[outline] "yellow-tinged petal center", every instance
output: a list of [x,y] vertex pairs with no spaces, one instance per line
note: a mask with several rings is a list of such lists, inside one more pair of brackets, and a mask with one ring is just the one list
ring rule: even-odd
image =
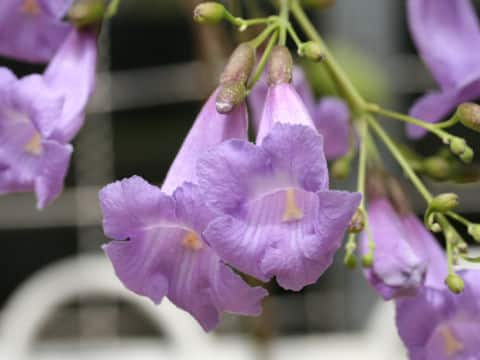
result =
[[188,231],[182,241],[182,245],[186,248],[191,250],[196,251],[200,250],[203,246],[202,242],[199,238],[196,233],[192,231]]
[[304,215],[301,209],[298,207],[295,196],[295,189],[287,189],[285,192],[285,207],[282,218],[282,222],[287,222],[296,221],[302,219]]
[[42,152],[41,135],[37,132],[36,131],[28,143],[24,146],[25,151],[33,155],[37,156],[41,155]]
[[37,0],[24,0],[21,7],[21,12],[31,15],[36,15],[40,14],[40,8],[38,3]]
[[449,356],[453,355],[454,354],[459,351],[463,350],[463,346],[461,342],[456,338],[452,332],[452,330],[446,325],[441,327],[440,332],[442,338],[443,336],[445,353]]

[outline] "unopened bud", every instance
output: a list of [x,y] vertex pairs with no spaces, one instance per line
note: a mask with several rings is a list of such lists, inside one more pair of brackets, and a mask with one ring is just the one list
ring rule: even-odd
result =
[[235,107],[243,101],[246,95],[246,89],[244,83],[237,81],[233,81],[222,85],[221,86],[216,98],[216,108],[219,113],[224,114],[231,112]]
[[374,256],[372,252],[370,252],[362,256],[362,266],[365,268],[371,268],[373,265],[374,260]]
[[268,74],[268,81],[270,85],[275,84],[285,83],[289,83],[292,81],[293,61],[291,54],[287,47],[279,45],[272,50],[269,63]]
[[357,265],[357,259],[355,255],[351,253],[347,253],[344,259],[344,264],[350,269],[355,269]]
[[464,282],[462,278],[458,275],[454,273],[450,273],[445,280],[445,283],[450,290],[454,293],[457,294],[461,293],[464,289]]
[[458,194],[452,193],[445,193],[437,196],[432,199],[429,207],[432,212],[437,212],[444,213],[452,210],[456,208],[459,204]]
[[357,233],[362,232],[365,226],[365,214],[363,210],[359,208],[358,207],[350,221],[348,228],[349,233]]
[[300,50],[300,55],[304,56],[308,59],[316,62],[320,62],[324,60],[325,59],[325,55],[322,50],[322,49],[318,43],[311,41],[307,41],[309,42],[304,43],[299,50]]
[[251,45],[247,43],[243,43],[237,46],[237,47],[231,55],[221,75],[220,79],[220,83],[223,84],[235,81],[241,82],[245,84],[249,77],[255,65],[256,59],[255,49]]
[[439,180],[444,180],[448,178],[450,174],[451,168],[449,162],[445,159],[439,156],[432,156],[425,159],[422,163],[423,172],[432,178]]
[[459,156],[463,154],[467,148],[467,145],[465,141],[466,140],[456,137],[452,139],[450,143],[450,148],[451,150],[454,154]]
[[105,15],[107,2],[104,0],[76,0],[70,8],[67,16],[70,22],[79,28],[91,25],[99,24],[102,20]]
[[316,8],[323,9],[333,5],[334,3],[335,5],[335,0],[302,0],[301,2],[304,7]]
[[469,147],[467,145],[467,147],[463,153],[463,154],[460,155],[460,159],[463,160],[461,161],[467,164],[472,162],[474,155],[474,154],[473,150]]
[[203,24],[214,24],[219,22],[223,19],[225,12],[225,8],[222,4],[215,2],[205,2],[196,6],[193,17],[194,21]]
[[480,242],[480,224],[470,224],[472,225],[468,226],[468,233],[475,241]]
[[460,122],[465,126],[475,131],[480,132],[480,106],[474,103],[462,103],[457,109],[455,115],[456,119]]
[[332,176],[337,179],[340,180],[347,178],[350,173],[351,167],[351,162],[349,157],[343,157],[339,159],[338,159],[332,164],[331,171]]
[[457,244],[456,248],[460,254],[465,255],[468,253],[468,245],[464,242],[463,241],[458,244]]

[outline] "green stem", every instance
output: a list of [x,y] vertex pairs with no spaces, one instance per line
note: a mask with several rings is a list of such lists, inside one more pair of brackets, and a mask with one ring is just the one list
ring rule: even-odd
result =
[[281,20],[279,37],[278,41],[280,45],[286,45],[287,35],[287,30],[289,22],[289,0],[280,0],[280,13],[279,15]]
[[448,212],[447,215],[451,218],[457,221],[467,227],[468,227],[473,224],[469,221],[469,220],[458,214],[454,212]]
[[348,78],[346,74],[331,54],[324,42],[305,13],[298,0],[291,0],[291,10],[300,26],[308,37],[319,44],[323,50],[326,56],[324,63],[329,74],[338,86],[342,96],[346,99],[353,113],[358,114],[365,112],[365,102],[355,87]]
[[112,0],[109,4],[106,10],[105,14],[105,18],[110,18],[114,16],[115,16],[118,11],[118,10],[121,0]]
[[434,125],[404,114],[384,109],[379,106],[375,104],[367,104],[366,108],[369,112],[393,119],[398,120],[418,126],[428,130],[438,136],[442,141],[446,143],[451,136],[450,134],[440,129]]
[[416,188],[428,204],[432,200],[433,196],[431,194],[416,174],[413,169],[394,142],[390,137],[379,124],[372,116],[366,116],[367,120],[372,128],[389,150],[395,158],[411,181]]
[[[361,193],[361,194],[365,194],[366,181],[367,163],[367,153],[368,147],[367,138],[369,133],[368,124],[367,120],[362,120],[361,125],[361,139],[359,155],[358,172],[357,187],[357,191]],[[360,206],[361,209],[365,210],[365,196],[362,196],[362,200]]]
[[278,26],[277,24],[271,24],[261,32],[258,36],[251,40],[249,42],[252,47],[257,48],[266,40],[271,33],[271,32],[275,30]]
[[252,77],[251,78],[248,85],[248,92],[250,92],[253,87],[256,83],[261,77],[265,66],[267,62],[272,50],[274,45],[275,45],[278,35],[278,31],[275,31],[272,35],[265,49]]
[[288,32],[293,40],[294,40],[295,44],[299,50],[300,50],[303,45],[303,43],[296,32],[291,24],[289,23],[287,27]]

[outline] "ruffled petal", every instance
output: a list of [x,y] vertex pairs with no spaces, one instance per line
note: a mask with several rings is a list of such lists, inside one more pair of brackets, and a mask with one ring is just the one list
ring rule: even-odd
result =
[[69,24],[61,22],[59,19],[45,12],[41,4],[35,1],[19,0],[2,0],[0,3],[0,54],[20,60],[44,63],[49,61],[63,42],[71,28]]
[[428,66],[442,89],[447,90],[458,86],[471,78],[472,74],[480,76],[480,52],[471,50],[480,47],[480,30],[477,18],[470,0],[409,0],[407,4],[409,25],[412,34],[421,57]]
[[85,116],[85,110],[89,99],[95,87],[95,76],[97,56],[97,44],[96,35],[90,31],[82,31],[72,30],[59,50],[50,63],[44,75],[45,81],[50,87],[64,95],[65,102],[61,115],[58,120],[53,137],[57,140],[63,142],[69,142],[76,134],[83,124]]
[[8,86],[8,85],[17,80],[16,76],[15,76],[11,70],[5,67],[0,67],[0,98],[2,98],[5,90]]
[[217,112],[215,103],[217,90],[211,96],[197,117],[174,161],[168,173],[162,186],[162,190],[169,194],[184,182],[187,181],[196,183],[196,164],[199,157],[208,150],[228,139],[247,139],[247,116],[245,104],[238,105],[232,113],[225,115]]
[[296,125],[303,125],[315,129],[312,119],[305,105],[293,86],[292,84],[282,83],[272,86],[270,86],[267,93],[261,121],[258,131],[256,142],[257,144],[261,144],[263,140],[268,134],[272,128],[276,123]]
[[344,155],[348,152],[350,144],[350,126],[349,121],[350,117],[350,113],[345,103],[339,99],[331,97],[327,97],[322,99],[316,106],[313,118],[318,132],[323,136],[324,142],[324,148],[326,159],[335,159]]
[[74,0],[37,0],[39,4],[42,8],[44,12],[58,19],[60,19],[65,15],[72,4]]
[[35,178],[34,187],[37,198],[37,208],[42,209],[57,197],[62,192],[64,184],[64,180],[67,173],[73,148],[70,144],[61,144],[54,141],[48,140],[42,142],[42,150],[43,154],[41,160],[38,172]]
[[[375,200],[370,203],[368,211],[369,215],[369,224],[373,239],[375,243],[374,262],[372,268],[366,269],[365,274],[370,283],[385,300],[389,300],[394,297],[409,295],[414,294],[417,290],[419,286],[423,284],[427,269],[427,260],[416,254],[410,245],[408,236],[398,215],[386,199],[381,198]],[[361,240],[361,250],[364,254],[369,251],[367,234],[363,233]]]

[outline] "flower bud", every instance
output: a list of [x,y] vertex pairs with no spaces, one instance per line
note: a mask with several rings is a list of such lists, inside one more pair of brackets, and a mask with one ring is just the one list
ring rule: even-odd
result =
[[471,224],[468,228],[468,233],[475,241],[480,242],[480,224]]
[[456,137],[452,139],[450,143],[450,148],[451,150],[454,154],[459,156],[463,154],[467,148],[467,145],[464,139]]
[[301,0],[302,6],[306,7],[322,9],[329,7],[335,4],[335,0]]
[[231,112],[235,107],[243,101],[246,95],[246,91],[245,84],[239,81],[232,81],[221,86],[216,98],[216,108],[219,113],[224,114]]
[[275,84],[285,83],[289,83],[292,81],[293,61],[291,54],[287,47],[279,45],[273,49],[271,53],[268,71],[268,81],[270,85]]
[[445,280],[445,283],[450,290],[456,294],[457,294],[461,293],[464,289],[464,282],[462,278],[458,275],[454,273],[450,273]]
[[342,180],[348,177],[350,173],[351,166],[351,162],[349,157],[343,157],[341,158],[336,160],[332,165],[331,169],[331,173],[333,177],[339,180]]
[[451,167],[449,162],[445,159],[439,156],[432,156],[425,159],[422,163],[422,168],[424,173],[434,179],[439,180],[446,180],[449,176],[451,171]]
[[474,154],[473,150],[469,147],[467,145],[467,147],[464,152],[460,155],[460,159],[465,163],[467,164],[472,162],[474,155]]
[[365,226],[365,215],[363,210],[359,208],[358,207],[350,221],[348,228],[349,233],[357,233],[362,232]]
[[458,206],[459,202],[458,195],[454,193],[445,193],[439,195],[432,199],[430,203],[429,208],[432,212],[437,212],[444,213],[452,210]]
[[225,12],[225,8],[222,4],[215,2],[205,2],[196,6],[193,17],[194,21],[198,23],[205,24],[214,24],[219,22],[223,19]]
[[325,55],[322,50],[319,44],[315,42],[311,41],[307,41],[309,42],[304,43],[300,49],[300,55],[304,56],[308,59],[316,62],[320,62],[324,60],[325,59]]
[[475,131],[480,132],[480,106],[474,103],[463,103],[458,107],[456,112],[454,116],[455,116],[458,121],[461,122],[464,126],[469,128]]
[[77,27],[79,28],[91,25],[99,24],[102,20],[105,14],[106,8],[106,0],[76,0],[70,8],[67,15],[69,21]]
[[251,45],[247,43],[242,43],[234,50],[229,59],[220,78],[220,84],[223,84],[235,81],[236,82],[246,83],[255,65],[256,59],[255,49]]
[[351,253],[347,253],[344,259],[344,264],[350,269],[355,269],[357,265],[357,259],[355,255]]
[[362,266],[365,268],[371,268],[373,265],[374,260],[374,256],[372,252],[370,252],[362,256]]

